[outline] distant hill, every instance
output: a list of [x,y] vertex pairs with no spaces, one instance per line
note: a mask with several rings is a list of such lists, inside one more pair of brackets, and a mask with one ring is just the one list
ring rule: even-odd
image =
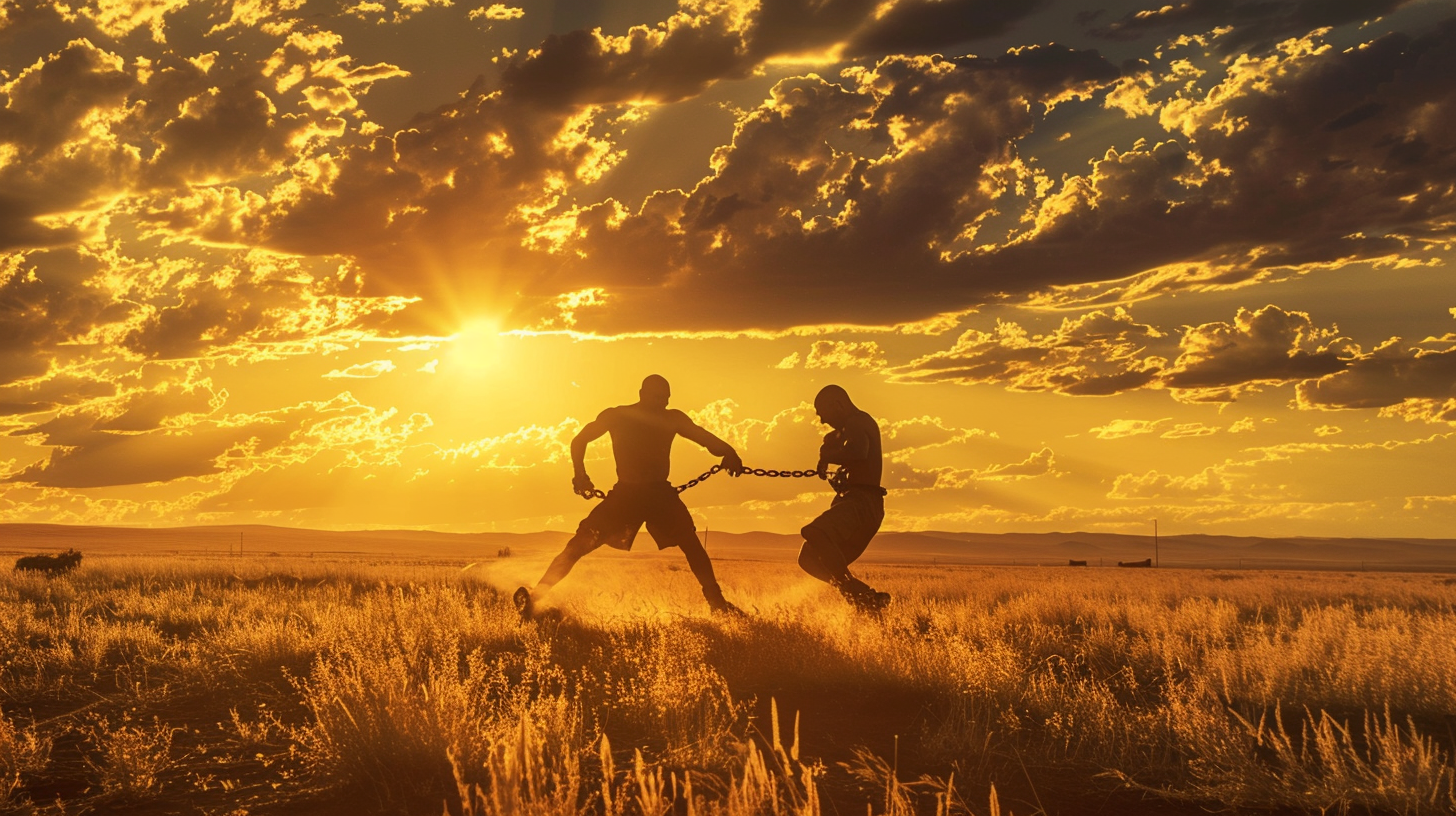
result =
[[[264,525],[234,525],[154,528],[20,524],[4,524],[0,526],[0,552],[19,553],[75,548],[91,554],[178,554],[316,555],[473,560],[496,557],[504,547],[519,556],[554,554],[571,535],[565,531],[453,533],[411,530],[326,531]],[[1261,537],[1180,535],[1159,537],[1156,555],[1162,567],[1435,570],[1456,572],[1456,539]],[[1081,532],[984,534],[939,531],[891,532],[879,533],[861,560],[866,563],[1066,565],[1069,560],[1085,560],[1093,568],[1154,557],[1153,537]],[[708,547],[716,558],[793,562],[801,542],[799,535],[762,532],[730,533],[710,532]],[[645,531],[639,536],[634,556],[656,553],[654,544]]]

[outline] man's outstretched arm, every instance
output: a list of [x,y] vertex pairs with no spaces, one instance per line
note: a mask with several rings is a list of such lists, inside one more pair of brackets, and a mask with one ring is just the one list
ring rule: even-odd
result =
[[574,492],[580,493],[589,492],[595,488],[585,469],[584,461],[586,449],[591,442],[601,437],[610,430],[607,425],[599,415],[597,420],[587,423],[573,439],[570,445],[574,474],[572,485]]
[[693,422],[683,413],[680,421],[681,425],[677,430],[678,434],[702,446],[714,455],[722,458],[721,466],[733,476],[741,475],[744,469],[741,459],[733,447],[710,432]]

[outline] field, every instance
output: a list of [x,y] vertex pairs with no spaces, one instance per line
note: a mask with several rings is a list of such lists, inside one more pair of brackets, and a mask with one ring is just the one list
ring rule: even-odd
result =
[[327,814],[792,813],[1154,814],[1221,810],[1296,813],[1449,813],[1456,809],[1452,747],[1456,709],[1456,582],[1441,575],[871,565],[862,573],[896,600],[882,619],[855,615],[831,592],[780,563],[722,560],[718,568],[729,597],[754,613],[749,620],[709,618],[686,567],[673,557],[594,557],[586,560],[554,596],[556,615],[518,626],[507,600],[509,590],[540,572],[542,554],[519,554],[470,564],[339,557],[89,556],[75,573],[56,578],[0,571],[0,811],[27,813]]

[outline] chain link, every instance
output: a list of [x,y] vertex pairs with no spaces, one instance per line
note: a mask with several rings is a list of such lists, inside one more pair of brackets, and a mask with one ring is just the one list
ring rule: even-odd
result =
[[[743,474],[763,477],[796,478],[816,477],[818,473],[816,469],[794,470],[784,470],[757,468],[744,468]],[[719,463],[698,476],[683,484],[675,487],[676,493],[681,493],[699,484],[725,468]],[[599,489],[594,488],[589,490],[575,491],[586,500],[606,498],[607,493]],[[839,473],[836,471],[829,476],[829,480],[832,485],[836,485]]]

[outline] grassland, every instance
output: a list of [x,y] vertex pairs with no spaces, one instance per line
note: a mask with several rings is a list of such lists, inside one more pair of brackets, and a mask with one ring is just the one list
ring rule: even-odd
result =
[[718,567],[730,597],[755,614],[745,621],[708,618],[689,573],[675,559],[587,559],[554,596],[560,614],[523,628],[514,620],[505,591],[539,572],[539,559],[516,556],[472,564],[292,558],[104,557],[60,578],[0,572],[0,811],[48,813],[643,813],[1190,813],[1219,810],[1307,813],[1453,813],[1453,717],[1456,713],[1456,585],[1441,575],[873,566],[865,576],[897,598],[883,618],[857,617],[830,592],[779,564],[725,561]]

